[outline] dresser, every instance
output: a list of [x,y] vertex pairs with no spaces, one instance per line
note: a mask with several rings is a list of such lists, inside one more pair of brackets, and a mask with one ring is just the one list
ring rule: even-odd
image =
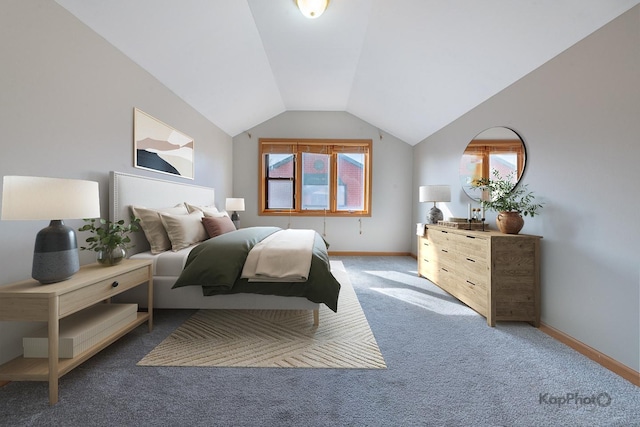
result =
[[[149,332],[152,328],[153,299],[152,265],[151,260],[124,260],[119,264],[107,267],[97,264],[83,266],[71,279],[51,284],[41,284],[33,279],[0,286],[0,321],[34,321],[46,322],[48,326],[48,358],[29,358],[19,357],[0,366],[0,380],[17,381],[49,381],[49,400],[52,405],[58,401],[58,379],[112,343],[144,322],[148,322]],[[109,302],[111,297],[127,290],[147,283],[148,311],[138,312],[135,319],[124,325],[75,357],[69,358],[58,358],[59,320],[82,310],[90,310],[96,304]]]
[[527,321],[538,328],[540,321],[540,241],[541,237],[521,234],[513,235],[492,231],[480,231],[457,229],[434,225],[426,225],[422,236],[418,235],[418,274],[429,280],[485,317],[488,325],[495,326],[496,321]]

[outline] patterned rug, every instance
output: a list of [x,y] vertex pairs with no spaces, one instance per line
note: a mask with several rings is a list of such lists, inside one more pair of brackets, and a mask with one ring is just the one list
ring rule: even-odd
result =
[[339,297],[338,313],[334,313],[324,305],[320,305],[320,320],[318,328],[313,326],[313,316],[311,311],[273,310],[199,310],[189,319],[141,360],[138,366],[270,367],[293,368],[337,368],[382,369],[387,367],[342,263],[332,261],[332,272],[342,286]]

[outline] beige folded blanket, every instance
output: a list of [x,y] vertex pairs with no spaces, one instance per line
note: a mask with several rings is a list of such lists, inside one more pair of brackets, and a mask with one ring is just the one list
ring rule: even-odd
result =
[[303,282],[308,279],[310,268],[315,236],[315,230],[286,229],[275,232],[254,246],[247,256],[241,277],[254,281]]

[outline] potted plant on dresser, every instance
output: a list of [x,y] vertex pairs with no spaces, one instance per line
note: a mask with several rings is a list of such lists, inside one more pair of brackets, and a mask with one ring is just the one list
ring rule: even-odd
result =
[[97,259],[98,263],[108,266],[117,264],[126,257],[126,250],[133,246],[130,245],[131,240],[128,234],[139,230],[140,218],[132,217],[131,222],[126,226],[124,220],[113,222],[103,219],[85,219],[86,224],[79,229],[79,231],[88,231],[94,234],[86,239],[87,246],[83,246],[79,249],[86,250],[92,250],[97,252]]
[[524,217],[521,215],[535,217],[543,207],[541,203],[536,203],[534,193],[528,190],[527,184],[514,185],[515,179],[512,173],[503,178],[495,168],[492,172],[493,178],[481,178],[475,181],[475,186],[481,189],[487,196],[482,198],[481,202],[482,206],[486,209],[492,210],[498,213],[496,220],[497,227],[502,233],[509,234],[518,234],[524,224]]

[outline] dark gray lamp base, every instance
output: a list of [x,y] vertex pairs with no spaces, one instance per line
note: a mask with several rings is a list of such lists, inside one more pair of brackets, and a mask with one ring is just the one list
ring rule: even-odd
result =
[[232,215],[231,214],[231,219],[237,229],[241,228],[240,227],[240,220],[237,211],[234,211]]
[[69,278],[79,270],[79,262],[76,235],[73,229],[65,225],[62,220],[52,220],[47,228],[43,229],[37,234],[35,244],[32,271],[32,277],[43,284],[53,283],[65,280]]
[[427,223],[432,224],[437,224],[439,220],[443,220],[443,214],[441,210],[435,206],[435,202],[433,207],[432,207],[427,215]]

